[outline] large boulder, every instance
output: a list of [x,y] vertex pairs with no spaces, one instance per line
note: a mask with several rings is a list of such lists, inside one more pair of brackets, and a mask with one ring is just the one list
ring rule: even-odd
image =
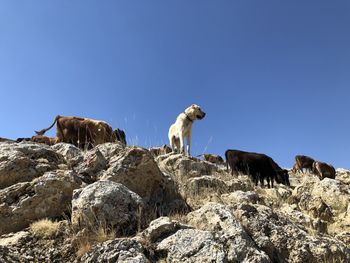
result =
[[211,163],[203,161],[193,157],[190,157],[180,154],[169,153],[171,154],[162,155],[156,158],[156,160],[160,168],[164,173],[168,173],[174,175],[177,182],[184,182],[188,179],[194,177],[199,177],[203,175],[214,175],[218,173],[218,169],[217,166]]
[[48,217],[53,218],[62,216],[64,213],[69,212],[73,190],[79,188],[81,185],[81,181],[73,171],[63,171],[59,170],[55,172],[47,172],[41,177],[29,182],[18,183],[10,187],[0,190],[0,235],[6,233],[17,231],[29,226],[29,224],[36,220]]
[[148,150],[138,147],[127,147],[123,153],[115,156],[109,162],[110,166],[103,174],[100,180],[108,180],[123,184],[131,190],[141,196],[145,204],[149,207],[148,212],[152,212],[151,209],[155,209],[157,211],[154,211],[156,215],[167,214],[173,209],[184,209],[186,206],[180,195],[178,193],[177,186],[171,177],[163,174],[159,168],[153,157]]
[[251,236],[257,246],[266,253],[273,262],[306,262],[310,263],[323,262],[349,262],[350,258],[350,251],[343,242],[331,237],[323,236],[316,236],[310,235],[301,227],[293,223],[283,215],[273,211],[270,207],[260,205],[243,204],[236,207],[234,213],[250,236]]
[[222,245],[225,252],[225,256],[228,262],[271,262],[267,254],[259,249],[251,238],[246,232],[227,206],[215,203],[208,203],[201,208],[187,215],[188,223],[198,229],[210,231],[217,237],[216,241]]
[[95,145],[95,149],[98,149],[102,154],[107,161],[108,162],[113,158],[118,155],[123,154],[125,151],[125,145],[124,145],[121,143],[116,142],[114,143],[110,143],[110,142],[108,143],[100,144],[96,146]]
[[166,238],[159,243],[156,247],[156,253],[162,255],[166,258],[166,262],[194,262],[227,262],[226,257],[223,245],[217,242],[215,236],[212,232],[208,231],[204,231],[195,229],[184,229],[178,231],[174,234]]
[[58,143],[52,146],[51,145],[51,149],[55,151],[57,153],[63,156],[69,168],[73,168],[74,167],[78,164],[83,161],[83,151],[74,145],[69,143],[65,143],[61,142],[63,143]]
[[72,225],[78,229],[83,228],[89,229],[93,226],[105,226],[114,230],[119,234],[128,234],[135,233],[143,224],[143,213],[144,205],[140,196],[130,190],[121,184],[110,181],[98,181],[81,189],[74,191],[72,203]]
[[160,217],[150,223],[147,229],[144,230],[140,235],[143,240],[146,240],[147,243],[153,243],[157,242],[162,239],[173,234],[177,231],[181,229],[186,229],[193,228],[193,227],[181,223],[175,220],[172,220],[168,217]]
[[95,147],[85,153],[82,161],[77,165],[75,169],[82,180],[87,183],[92,183],[96,181],[106,169],[107,167],[107,161],[104,156],[100,151],[99,149]]
[[64,157],[54,151],[48,146],[43,144],[27,142],[15,143],[8,143],[4,142],[0,144],[0,189],[1,189],[20,182],[31,182],[34,178],[42,176],[46,172],[58,169],[60,165],[65,163]]

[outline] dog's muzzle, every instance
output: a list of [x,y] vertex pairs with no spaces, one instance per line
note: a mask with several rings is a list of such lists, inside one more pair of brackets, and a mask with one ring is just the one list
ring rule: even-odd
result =
[[203,112],[202,115],[197,115],[196,117],[199,119],[203,119],[205,117],[206,113]]

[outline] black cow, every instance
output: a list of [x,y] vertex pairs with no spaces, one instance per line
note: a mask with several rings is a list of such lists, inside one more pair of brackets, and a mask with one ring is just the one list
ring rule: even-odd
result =
[[255,184],[256,186],[259,180],[262,187],[264,183],[265,178],[270,189],[270,180],[272,187],[275,179],[277,183],[281,183],[290,186],[289,179],[288,171],[281,168],[274,162],[272,158],[264,154],[240,151],[241,150],[226,150],[225,154],[227,166],[227,171],[230,165],[232,175],[235,173],[241,172],[250,176]]

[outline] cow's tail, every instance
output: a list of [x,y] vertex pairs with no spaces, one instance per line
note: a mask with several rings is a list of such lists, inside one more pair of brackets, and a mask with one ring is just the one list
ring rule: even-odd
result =
[[54,121],[50,127],[43,129],[39,131],[35,131],[36,134],[39,135],[44,135],[46,131],[50,130],[55,124],[61,116],[59,115],[57,115]]

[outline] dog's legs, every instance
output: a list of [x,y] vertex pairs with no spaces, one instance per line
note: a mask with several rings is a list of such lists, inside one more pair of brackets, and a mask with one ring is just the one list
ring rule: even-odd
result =
[[175,152],[175,137],[171,137],[170,140],[170,146],[173,152]]
[[187,156],[190,156],[190,152],[191,138],[191,133],[190,131],[186,137],[187,145]]
[[180,144],[180,153],[183,154],[184,154],[185,150],[184,145],[184,136],[181,134],[179,138]]

